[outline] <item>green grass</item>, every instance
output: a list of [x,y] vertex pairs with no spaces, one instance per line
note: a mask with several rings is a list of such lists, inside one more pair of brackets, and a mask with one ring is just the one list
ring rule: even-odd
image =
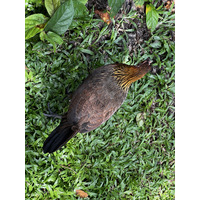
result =
[[[152,34],[149,40],[138,45],[134,52],[130,53],[128,49],[128,33],[137,31],[137,26],[132,30],[126,30],[120,35],[115,27],[110,29],[105,23],[99,29],[97,25],[102,24],[101,20],[92,19],[68,30],[63,38],[64,44],[58,48],[55,54],[51,45],[40,42],[26,41],[26,66],[30,71],[26,71],[26,156],[26,199],[79,199],[75,194],[75,189],[80,189],[88,193],[88,199],[117,199],[152,199],[175,199],[174,182],[175,159],[174,130],[174,80],[175,72],[174,43],[171,39],[170,30],[174,30],[174,16],[167,11],[163,11],[161,23],[157,30]],[[43,143],[52,130],[59,124],[59,120],[45,117],[42,113],[48,113],[48,102],[55,113],[62,114],[68,110],[70,95],[90,72],[93,69],[103,65],[115,62],[122,62],[128,64],[137,64],[150,57],[156,73],[149,73],[142,79],[132,84],[126,100],[119,110],[105,123],[95,130],[84,134],[78,134],[68,142],[66,147],[50,155],[42,153]],[[121,26],[127,20],[134,20],[136,17],[134,11],[117,22]],[[146,120],[141,117],[140,122],[136,121],[137,116],[146,116]]]

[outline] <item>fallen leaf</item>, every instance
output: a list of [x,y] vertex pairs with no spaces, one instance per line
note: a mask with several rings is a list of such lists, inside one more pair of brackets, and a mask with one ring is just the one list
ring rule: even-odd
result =
[[98,10],[93,11],[100,16],[103,21],[109,25],[111,22],[110,16],[106,11],[105,13]]
[[25,65],[25,70],[30,71],[30,69],[28,69]]
[[[166,3],[165,8],[169,10],[170,9],[173,2],[174,2],[174,6],[175,4],[175,0],[168,0]],[[172,11],[173,12],[176,10],[173,8]]]
[[82,198],[84,198],[88,197],[88,194],[85,192],[81,190],[76,190],[76,195],[77,195]]
[[139,127],[142,127],[144,124],[146,117],[146,113],[138,113],[136,117],[136,121]]
[[170,9],[171,3],[170,1],[167,1],[165,8],[168,9]]

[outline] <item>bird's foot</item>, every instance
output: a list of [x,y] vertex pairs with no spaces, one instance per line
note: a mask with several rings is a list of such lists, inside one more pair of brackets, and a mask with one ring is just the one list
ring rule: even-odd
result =
[[50,105],[48,102],[48,110],[50,114],[43,113],[44,116],[49,117],[57,118],[61,119],[62,117],[62,115],[60,115],[53,113],[51,109],[50,110]]

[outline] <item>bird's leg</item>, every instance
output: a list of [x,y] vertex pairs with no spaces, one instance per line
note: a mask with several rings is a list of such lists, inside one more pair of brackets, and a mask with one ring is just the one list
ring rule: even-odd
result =
[[48,117],[52,117],[61,119],[62,117],[62,115],[59,115],[52,112],[50,108],[50,104],[48,102],[48,110],[50,114],[43,113],[44,115],[44,116]]
[[61,119],[62,117],[62,115],[53,114],[49,114],[43,113],[44,116],[48,117],[52,117]]

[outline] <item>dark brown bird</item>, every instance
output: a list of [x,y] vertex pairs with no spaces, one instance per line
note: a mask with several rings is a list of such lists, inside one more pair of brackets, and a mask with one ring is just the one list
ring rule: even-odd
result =
[[66,143],[79,132],[82,133],[88,132],[93,130],[100,126],[104,122],[108,120],[117,110],[121,105],[127,96],[128,90],[131,84],[141,78],[152,69],[147,60],[137,67],[123,64],[111,64],[100,67],[93,71],[83,82],[74,93],[70,103],[68,112],[64,114],[61,118],[60,124],[49,136],[44,143],[43,149],[44,153],[52,153],[58,149]]

